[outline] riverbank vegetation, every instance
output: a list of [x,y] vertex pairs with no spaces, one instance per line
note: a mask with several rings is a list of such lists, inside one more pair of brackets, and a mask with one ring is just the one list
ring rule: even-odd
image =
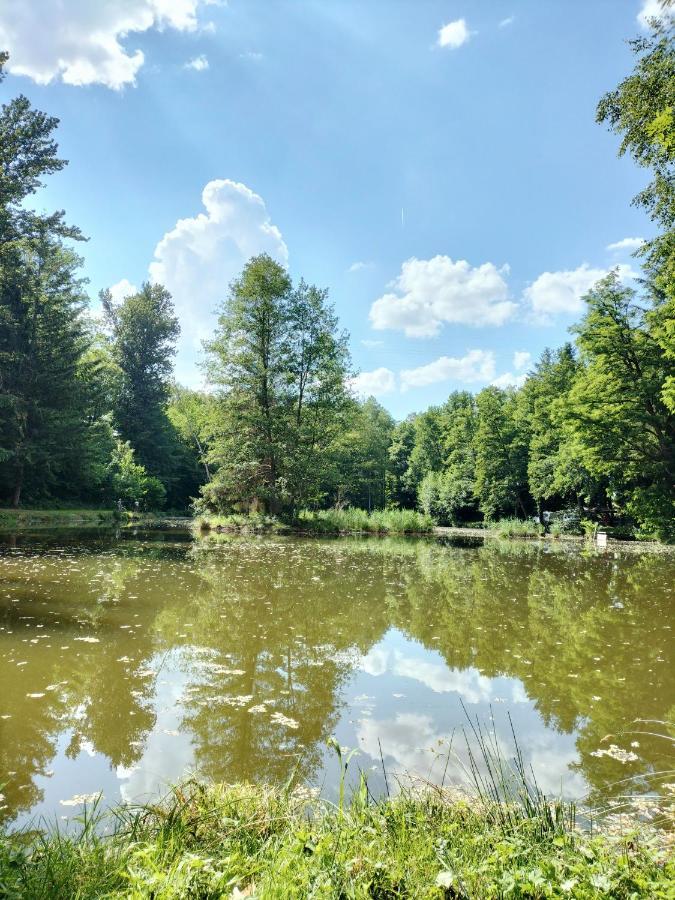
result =
[[573,808],[558,805],[545,810],[509,811],[498,803],[466,802],[440,790],[405,792],[394,799],[372,802],[364,781],[350,804],[321,801],[305,790],[285,791],[251,786],[225,787],[191,783],[175,789],[166,801],[139,809],[120,807],[108,816],[115,833],[106,835],[96,814],[83,817],[80,835],[30,833],[0,838],[0,887],[7,898],[99,897],[114,896],[169,898],[220,897],[301,898],[311,896],[380,898],[561,897],[670,898],[675,869],[638,830],[628,830],[618,839],[583,833],[573,827]]
[[415,510],[405,509],[387,509],[368,511],[353,507],[314,511],[303,510],[291,521],[283,522],[275,517],[259,514],[201,515],[195,521],[195,529],[200,532],[217,531],[290,531],[309,534],[428,534],[435,528],[433,519]]
[[[675,540],[675,190],[672,130],[672,76],[675,54],[672,28],[662,25],[633,45],[637,61],[633,73],[599,102],[597,118],[621,137],[620,149],[648,171],[651,180],[634,201],[650,215],[657,233],[636,252],[643,273],[629,288],[615,271],[597,283],[585,296],[585,313],[573,330],[573,342],[543,353],[520,388],[487,387],[477,393],[454,391],[444,404],[398,422],[375,400],[354,396],[347,335],[340,327],[326,290],[291,278],[285,269],[265,255],[253,258],[224,293],[217,330],[205,346],[209,391],[194,391],[173,382],[173,359],[179,327],[169,292],[153,283],[116,303],[106,290],[100,296],[101,315],[92,314],[74,245],[84,236],[59,213],[40,214],[27,204],[47,176],[64,168],[54,138],[57,120],[33,109],[24,96],[4,104],[0,113],[0,146],[7,162],[0,170],[0,502],[15,506],[51,501],[144,509],[168,508],[222,516],[254,514],[294,523],[300,516],[310,530],[321,531],[371,512],[364,530],[410,530],[386,526],[386,516],[413,519],[415,510],[441,524],[542,516],[545,511],[573,511],[575,518],[615,525],[639,536]],[[564,514],[555,529],[564,532]]]

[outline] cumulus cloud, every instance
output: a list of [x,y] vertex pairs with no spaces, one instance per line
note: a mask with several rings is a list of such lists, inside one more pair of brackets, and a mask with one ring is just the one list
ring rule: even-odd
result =
[[645,239],[640,237],[627,237],[623,239],[609,244],[605,248],[610,251],[619,251],[628,250],[632,251],[640,248],[645,241]]
[[394,372],[384,367],[380,367],[370,372],[362,372],[349,380],[349,385],[355,393],[361,396],[380,396],[391,393],[395,390],[396,384],[396,380]]
[[656,19],[675,18],[675,12],[672,8],[666,8],[662,0],[643,0],[642,5],[637,15],[637,20],[640,26],[645,30],[649,29],[651,20]]
[[516,371],[521,371],[527,368],[531,361],[531,353],[527,351],[515,351],[513,359],[513,365]]
[[364,261],[356,261],[349,266],[348,271],[350,273],[354,273],[361,270],[372,267],[372,263]]
[[401,388],[405,391],[412,387],[423,387],[435,383],[453,380],[469,383],[490,381],[495,376],[495,363],[494,352],[481,350],[470,350],[462,358],[443,356],[428,364],[412,369],[406,369],[401,372]]
[[196,57],[185,63],[184,68],[189,69],[196,71],[203,71],[209,69],[209,64],[208,60],[206,56],[202,54],[202,55]]
[[288,261],[288,251],[280,231],[271,221],[263,199],[245,185],[228,179],[210,181],[202,191],[202,200],[205,210],[192,218],[179,219],[157,244],[149,271],[151,281],[163,283],[172,294],[182,329],[180,350],[198,349],[203,338],[211,334],[215,323],[214,311],[227,295],[229,283],[237,276],[250,257],[265,252],[285,266]]
[[370,321],[375,329],[397,329],[412,337],[429,337],[438,334],[444,322],[478,326],[504,324],[515,312],[517,305],[508,299],[509,292],[505,277],[508,273],[508,265],[498,268],[490,261],[474,268],[465,260],[454,261],[443,254],[427,260],[412,258],[403,263],[400,274],[391,285],[392,291],[383,295],[373,303],[370,312]]
[[512,387],[518,388],[522,386],[528,378],[527,373],[517,374],[510,372],[506,372],[491,381],[491,385],[502,389],[506,389]]
[[465,19],[461,18],[446,24],[439,29],[437,43],[438,47],[455,49],[461,46],[469,40],[470,34]]
[[126,297],[137,293],[138,289],[136,285],[132,284],[128,279],[125,278],[110,286],[109,290],[111,294],[114,303],[117,304],[121,303]]
[[[585,263],[573,270],[544,272],[524,291],[524,297],[536,318],[544,322],[559,314],[576,315],[583,311],[584,305],[583,297],[598,281],[606,276],[610,270],[591,267]],[[635,277],[633,270],[627,265],[616,266],[621,281]]]
[[135,83],[136,74],[145,61],[141,49],[133,49],[133,35],[155,29],[171,28],[178,31],[194,31],[198,26],[197,11],[210,0],[70,0],[67,4],[60,0],[4,0],[0,6],[0,45],[10,53],[9,72],[26,76],[40,84],[46,84],[60,77],[64,83],[75,85],[101,84],[116,90]]

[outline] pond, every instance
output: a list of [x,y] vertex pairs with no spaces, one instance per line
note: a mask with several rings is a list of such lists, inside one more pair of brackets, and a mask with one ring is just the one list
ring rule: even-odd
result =
[[284,783],[293,776],[333,797],[339,768],[327,741],[333,735],[341,746],[358,749],[349,771],[366,771],[373,794],[395,789],[397,772],[452,784],[464,780],[468,759],[463,731],[477,721],[507,758],[514,755],[512,725],[525,761],[543,790],[603,806],[629,792],[659,791],[664,770],[673,769],[670,741],[638,732],[666,732],[666,725],[635,724],[635,718],[675,722],[674,636],[675,559],[673,555],[590,553],[566,546],[470,541],[460,545],[429,539],[220,536],[216,541],[193,541],[187,532],[36,536],[0,542],[0,819],[15,828],[42,817],[59,821],[81,814],[83,798],[102,793],[102,804],[153,799],[190,772],[218,781],[257,780]]

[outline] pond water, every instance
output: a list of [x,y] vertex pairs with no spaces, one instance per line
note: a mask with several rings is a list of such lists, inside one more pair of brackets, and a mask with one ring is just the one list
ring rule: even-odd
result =
[[665,731],[667,726],[634,724],[636,718],[675,722],[674,635],[675,557],[670,555],[595,553],[523,543],[467,542],[462,547],[432,539],[317,539],[227,536],[204,542],[173,532],[77,536],[37,535],[0,543],[0,819],[16,827],[43,816],[53,821],[80,814],[82,798],[102,792],[104,804],[152,799],[188,772],[223,781],[246,779],[284,783],[292,776],[333,795],[339,768],[327,738],[359,751],[350,768],[366,770],[374,794],[384,790],[383,761],[391,791],[398,773],[407,772],[435,781],[460,782],[468,760],[462,732],[469,716],[487,730],[505,756],[513,755],[512,722],[524,759],[545,791],[602,804],[625,793],[627,777],[632,791],[659,790],[659,772],[673,768],[670,741],[636,731]]

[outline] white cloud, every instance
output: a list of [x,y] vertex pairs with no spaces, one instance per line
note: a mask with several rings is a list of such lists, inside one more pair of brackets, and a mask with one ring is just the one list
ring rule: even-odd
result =
[[14,74],[27,76],[39,84],[47,84],[60,76],[64,83],[75,85],[101,84],[116,90],[135,82],[136,74],[145,61],[143,51],[128,46],[131,35],[154,29],[172,28],[178,31],[194,31],[197,27],[197,11],[209,0],[69,0],[68,4],[60,0],[4,0],[0,6],[0,45],[10,53],[8,70]]
[[247,51],[239,54],[239,58],[251,61],[252,62],[260,62],[263,58],[263,53],[256,51]]
[[121,303],[126,297],[137,293],[138,289],[136,285],[132,284],[128,279],[121,279],[120,281],[110,286],[109,290],[111,294],[114,303],[117,304]]
[[391,393],[395,390],[396,384],[395,373],[386,367],[381,367],[369,372],[363,372],[348,380],[350,386],[359,396],[380,396]]
[[513,359],[513,365],[516,371],[521,371],[528,367],[532,359],[530,351],[515,351]]
[[155,248],[154,258],[149,267],[150,280],[164,284],[172,294],[182,329],[180,351],[199,349],[202,339],[212,334],[215,321],[215,308],[227,297],[229,282],[238,275],[250,257],[265,252],[285,266],[288,260],[288,251],[279,229],[271,222],[263,199],[244,184],[225,179],[210,181],[201,193],[205,211],[191,218],[179,219],[173,228],[164,235]]
[[348,269],[348,273],[354,273],[361,270],[372,267],[373,264],[371,262],[361,261],[356,261],[350,265]]
[[209,69],[209,64],[208,60],[206,56],[202,54],[196,57],[185,63],[184,68],[193,70],[198,71],[203,71]]
[[470,36],[470,32],[467,27],[465,19],[462,18],[448,23],[439,29],[437,43],[439,47],[447,47],[455,49],[461,46],[469,40]]
[[638,237],[627,237],[623,239],[609,244],[605,248],[610,251],[635,250],[641,247],[645,240],[644,238]]
[[510,26],[515,20],[515,16],[511,15],[503,19],[499,23],[499,28],[504,28]]
[[512,387],[518,388],[522,386],[528,378],[527,373],[517,375],[511,372],[507,372],[492,380],[491,385],[502,389],[506,389]]
[[504,276],[508,273],[508,265],[498,269],[491,261],[474,268],[465,260],[454,261],[443,254],[427,260],[412,258],[403,263],[400,274],[392,284],[393,291],[385,294],[374,302],[370,311],[370,319],[375,329],[397,329],[412,337],[429,337],[438,334],[443,323],[455,323],[479,326],[486,325],[501,325],[513,315],[518,305],[508,300],[509,292]]
[[490,381],[495,376],[495,360],[494,355],[491,351],[477,350],[470,350],[464,357],[458,358],[442,356],[433,362],[417,368],[404,370],[400,373],[402,391],[414,387],[421,387],[440,382],[451,380],[455,380],[468,383]]
[[675,17],[675,13],[672,8],[669,9],[665,8],[661,0],[643,0],[641,8],[637,15],[637,20],[640,26],[646,30],[651,26],[649,24],[652,19],[665,19]]
[[367,348],[371,349],[384,345],[384,340],[361,339],[361,344]]
[[[544,322],[548,321],[557,314],[575,315],[583,311],[584,305],[583,297],[598,281],[606,276],[610,270],[591,267],[585,263],[573,270],[542,273],[524,292],[524,297],[537,319]],[[635,277],[636,275],[629,265],[620,265],[616,267],[621,281]]]

